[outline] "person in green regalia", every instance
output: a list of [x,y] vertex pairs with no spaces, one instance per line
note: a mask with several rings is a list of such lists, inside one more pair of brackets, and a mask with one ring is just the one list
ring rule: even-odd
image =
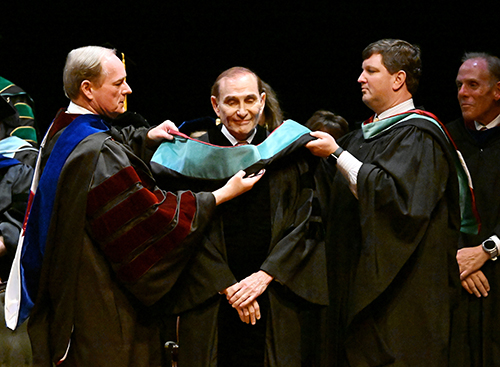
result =
[[460,354],[454,347],[452,335],[455,327],[454,308],[460,289],[459,273],[455,258],[460,230],[468,232],[477,231],[478,222],[468,206],[462,206],[471,196],[464,168],[459,162],[457,152],[444,127],[435,116],[415,108],[413,97],[416,92],[421,72],[421,53],[418,47],[402,40],[386,39],[371,43],[363,52],[362,72],[357,81],[361,84],[362,100],[375,114],[358,129],[336,141],[328,134],[321,132],[310,133],[318,139],[305,145],[316,155],[329,158],[330,164],[326,168],[336,172],[333,181],[328,215],[326,240],[330,301],[327,328],[327,366],[459,366]]

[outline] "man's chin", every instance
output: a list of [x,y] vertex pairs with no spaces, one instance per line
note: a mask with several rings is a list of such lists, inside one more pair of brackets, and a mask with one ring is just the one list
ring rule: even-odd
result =
[[253,128],[250,130],[242,130],[234,131],[229,130],[229,131],[233,137],[234,137],[238,140],[246,140],[251,134],[253,130]]
[[464,120],[469,121],[473,121],[477,118],[476,117],[471,111],[464,110],[466,111],[462,110],[462,115]]

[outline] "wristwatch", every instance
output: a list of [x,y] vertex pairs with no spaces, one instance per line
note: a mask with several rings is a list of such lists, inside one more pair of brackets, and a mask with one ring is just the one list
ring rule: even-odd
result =
[[339,149],[337,149],[329,156],[328,161],[332,161],[335,165],[340,155],[344,150],[340,147],[337,148]]
[[497,260],[498,254],[499,256],[498,249],[495,242],[493,240],[489,239],[482,243],[482,247],[484,251],[488,253],[493,261]]

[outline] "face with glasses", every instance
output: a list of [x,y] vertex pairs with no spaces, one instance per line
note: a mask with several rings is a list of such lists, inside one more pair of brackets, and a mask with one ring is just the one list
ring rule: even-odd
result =
[[258,123],[260,115],[262,114],[265,104],[265,93],[259,93],[258,85],[256,77],[252,74],[248,73],[242,73],[230,77],[226,77],[220,80],[219,85],[219,97],[212,96],[211,100],[214,110],[221,121],[232,135],[239,141],[245,140],[253,131]]

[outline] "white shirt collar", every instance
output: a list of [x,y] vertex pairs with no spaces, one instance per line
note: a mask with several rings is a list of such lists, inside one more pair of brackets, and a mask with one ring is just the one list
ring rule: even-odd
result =
[[[224,135],[230,142],[233,146],[241,142],[236,139],[229,131],[224,124],[221,131]],[[255,136],[256,132],[257,129],[255,127],[252,133],[246,140],[247,143],[250,144]]]
[[476,130],[480,131],[483,126],[484,126],[488,129],[490,129],[500,125],[500,113],[498,116],[489,123],[487,125],[483,125],[475,121],[474,122]]
[[71,100],[67,109],[66,108],[66,113],[71,114],[95,114],[93,113],[87,109],[78,105],[72,101]]
[[412,98],[409,99],[383,112],[380,115],[374,116],[379,119],[379,120],[387,118],[391,116],[406,112],[410,110],[415,109],[414,103]]

